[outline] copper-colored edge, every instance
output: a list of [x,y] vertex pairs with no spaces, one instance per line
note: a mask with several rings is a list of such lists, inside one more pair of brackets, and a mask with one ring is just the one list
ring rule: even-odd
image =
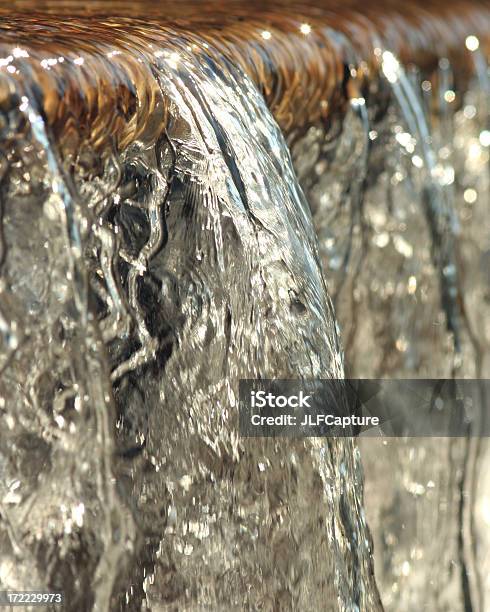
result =
[[[446,56],[467,73],[471,71],[471,57],[464,44],[466,35],[479,36],[484,53],[488,51],[490,24],[490,7],[482,3],[463,0],[449,4],[437,0],[398,2],[391,0],[367,0],[362,3],[350,1],[341,5],[325,0],[309,3],[301,10],[293,3],[266,2],[256,6],[233,1],[227,13],[224,3],[208,2],[208,13],[185,14],[179,21],[179,13],[158,18],[153,9],[145,20],[134,16],[119,18],[104,15],[105,3],[88,3],[95,15],[70,16],[70,3],[63,4],[63,17],[49,13],[56,8],[52,3],[36,2],[36,12],[25,10],[27,2],[15,2],[23,8],[15,14],[0,7],[0,56],[9,56],[15,46],[28,52],[29,57],[18,57],[8,64],[17,70],[12,74],[5,65],[0,70],[21,89],[27,80],[40,96],[45,116],[66,154],[74,154],[84,141],[99,151],[112,147],[122,149],[136,139],[153,142],[159,138],[166,124],[166,102],[152,70],[155,51],[190,47],[193,54],[206,53],[221,63],[223,56],[247,73],[263,93],[268,105],[284,132],[325,119],[378,70],[373,51],[376,41],[397,54],[405,64],[411,62],[428,71],[432,70],[441,56]],[[357,76],[347,88],[345,64],[351,60],[358,66]],[[0,104],[7,105],[11,92],[0,80]],[[44,68],[43,61],[62,57],[63,61]],[[83,57],[83,65],[75,63]]]

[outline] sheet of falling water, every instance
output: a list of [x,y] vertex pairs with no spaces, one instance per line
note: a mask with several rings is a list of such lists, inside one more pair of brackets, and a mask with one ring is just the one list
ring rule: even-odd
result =
[[[464,91],[456,91],[450,62],[442,57],[435,75],[408,73],[388,49],[375,48],[381,71],[371,90],[360,92],[329,126],[312,125],[305,135],[285,141],[256,86],[237,67],[205,46],[198,55],[177,39],[171,52],[142,56],[168,109],[167,128],[156,143],[141,138],[101,159],[87,146],[69,173],[57,142],[47,125],[23,53],[6,62],[21,71],[23,79],[1,73],[2,273],[0,323],[2,336],[0,468],[2,475],[0,578],[3,588],[20,588],[28,584],[64,590],[71,609],[234,610],[381,610],[372,570],[372,549],[366,514],[375,545],[376,578],[386,610],[484,610],[488,603],[486,548],[489,516],[483,463],[488,446],[476,440],[360,440],[360,453],[352,440],[244,441],[238,437],[235,414],[238,378],[343,377],[343,343],[347,373],[354,376],[485,376],[489,331],[484,309],[488,291],[488,80],[486,64],[470,40],[475,57],[475,77]],[[363,507],[361,455],[366,476],[365,512]]]
[[[328,297],[309,208],[295,178],[286,142],[253,83],[231,63],[192,53],[177,42],[178,62],[155,54],[152,73],[169,106],[168,128],[152,146],[136,141],[119,156],[109,156],[96,181],[84,185],[82,166],[69,181],[32,95],[19,84],[7,80],[10,104],[3,120],[9,155],[3,188],[4,282],[3,328],[7,347],[1,384],[2,408],[7,426],[2,435],[2,468],[7,486],[3,504],[8,523],[3,523],[2,579],[8,588],[20,588],[29,576],[44,587],[63,589],[72,609],[140,608],[143,599],[151,609],[333,609],[378,609],[378,595],[373,576],[370,541],[361,504],[362,487],[359,455],[351,440],[305,440],[285,444],[272,440],[241,440],[237,434],[237,379],[253,377],[342,377],[343,365],[331,302]],[[32,173],[27,186],[21,175]]]
[[[381,121],[370,91],[364,100],[356,101],[333,129],[335,140],[319,126],[313,126],[302,140],[292,145],[293,159],[301,183],[312,206],[322,256],[339,322],[349,376],[370,378],[457,377],[486,378],[489,373],[488,265],[490,238],[489,208],[487,68],[478,68],[483,56],[475,50],[475,76],[466,91],[454,92],[455,76],[449,61],[442,57],[434,75],[402,69],[394,56],[380,47],[377,52],[383,67],[377,88],[388,88],[393,93]],[[386,610],[484,610],[490,605],[488,575],[488,481],[484,467],[489,451],[487,439],[364,439],[359,442],[364,469],[366,514],[374,541],[377,581]],[[429,189],[434,194],[429,205],[438,209],[434,225],[425,194]]]

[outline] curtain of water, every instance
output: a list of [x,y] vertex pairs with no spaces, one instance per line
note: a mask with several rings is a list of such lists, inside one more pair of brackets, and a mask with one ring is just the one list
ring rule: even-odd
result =
[[[359,376],[448,376],[455,370],[471,376],[485,372],[485,353],[490,332],[481,309],[488,286],[488,222],[483,194],[488,193],[488,118],[479,114],[487,73],[480,53],[475,55],[479,79],[465,86],[457,113],[446,63],[439,72],[410,80],[394,53],[380,47],[373,59],[381,68],[366,80],[362,56],[342,34],[324,30],[333,47],[346,52],[339,88],[348,103],[284,137],[266,103],[278,105],[225,52],[199,37],[171,36],[150,44],[156,25],[136,23],[129,37],[118,22],[110,24],[118,49],[105,44],[96,49],[97,78],[105,79],[107,56],[137,90],[135,106],[150,108],[150,124],[139,125],[121,91],[91,116],[91,138],[84,141],[75,103],[59,142],[55,135],[56,112],[38,87],[33,60],[53,69],[53,91],[69,87],[62,63],[71,61],[91,85],[90,58],[54,56],[5,46],[0,88],[2,246],[0,330],[4,339],[0,384],[0,408],[5,427],[0,437],[0,468],[2,475],[0,581],[4,588],[24,588],[29,579],[41,587],[63,589],[73,609],[150,609],[382,610],[372,569],[372,548],[364,511],[360,454],[352,440],[243,440],[237,435],[237,381],[241,378],[326,378],[344,376],[339,324],[349,373]],[[453,441],[360,441],[367,476],[366,506],[376,545],[378,582],[387,609],[484,610],[488,585],[476,566],[489,564],[482,542],[489,516],[485,495],[475,495],[483,449],[465,439]],[[112,142],[101,116],[113,116],[116,104],[127,134]],[[423,106],[432,91],[444,103],[433,127]],[[87,107],[97,97],[87,86]],[[275,117],[287,120],[282,106]]]
[[[415,70],[408,76],[395,56],[375,44],[382,66],[381,77],[363,90],[369,123],[357,124],[350,110],[341,119],[342,128],[313,128],[291,148],[299,179],[312,206],[323,261],[336,306],[346,357],[346,366],[351,375],[373,377],[483,376],[488,368],[488,331],[483,300],[488,239],[488,158],[485,103],[480,100],[486,79],[474,78],[468,89],[455,92],[449,60],[441,58],[435,76]],[[485,477],[481,467],[487,455],[487,445],[477,438],[481,407],[474,406],[471,436],[466,440],[360,440],[360,447],[366,474],[366,510],[374,537],[377,578],[386,609],[409,610],[426,606],[439,610],[484,610],[487,599],[485,548],[487,524]],[[365,177],[361,213],[356,219],[347,206],[353,176]],[[366,171],[361,145],[367,136],[370,142]],[[347,270],[342,264],[347,247],[350,254]]]
[[[170,52],[155,50],[151,70],[169,109],[165,134],[153,145],[138,141],[107,162],[99,180],[104,200],[76,198],[77,227],[83,227],[84,272],[94,295],[87,314],[76,298],[70,259],[53,264],[54,251],[62,248],[56,236],[46,238],[47,227],[68,223],[67,208],[61,205],[62,190],[51,186],[54,154],[39,115],[25,126],[25,140],[12,136],[12,154],[21,155],[28,142],[37,147],[44,167],[38,191],[19,207],[18,180],[8,175],[4,187],[3,222],[7,238],[4,271],[6,290],[16,298],[7,314],[19,327],[39,330],[39,337],[29,334],[6,365],[2,377],[5,417],[11,419],[4,457],[17,457],[29,415],[43,414],[43,420],[28,430],[35,440],[45,439],[34,483],[26,481],[31,459],[7,472],[12,535],[30,545],[19,558],[12,549],[2,563],[17,563],[18,570],[4,571],[7,587],[25,582],[22,567],[41,567],[38,582],[67,589],[67,576],[46,560],[60,557],[72,574],[69,596],[82,607],[92,600],[97,609],[106,609],[111,588],[124,588],[126,605],[138,607],[143,596],[150,606],[177,606],[181,609],[304,608],[357,610],[378,608],[369,540],[363,510],[359,456],[351,440],[308,440],[282,445],[272,440],[239,440],[235,412],[238,379],[251,377],[312,378],[342,377],[343,367],[335,321],[319,260],[309,208],[294,174],[288,148],[260,93],[245,74],[224,59],[218,65],[210,54],[194,55],[183,41]],[[117,492],[110,484],[111,501],[93,485],[106,477],[95,449],[110,458],[113,440],[105,441],[112,392],[117,407],[116,440],[121,458],[111,468],[119,475]],[[100,377],[107,386],[107,369],[111,369],[112,390],[104,403],[91,406],[88,386]],[[79,350],[81,360],[94,360],[100,372],[74,370],[65,337]],[[40,503],[41,490],[72,515],[71,520]],[[57,289],[56,312],[49,302],[57,266],[65,285]],[[95,317],[107,349],[97,350],[92,331]],[[127,567],[128,578],[115,585],[114,566]],[[79,434],[90,417],[95,421],[86,429],[98,433],[89,442]],[[33,260],[18,260],[19,245],[28,243]],[[29,398],[17,380],[26,374],[32,385]],[[122,528],[131,509],[137,530]],[[89,466],[81,461],[81,444],[94,459]],[[63,482],[61,465],[71,469],[71,486]],[[39,223],[26,225],[31,209],[36,209]],[[40,359],[47,342],[57,352]],[[121,177],[117,189],[110,189],[115,171]],[[76,174],[78,193],[83,194],[84,184]]]

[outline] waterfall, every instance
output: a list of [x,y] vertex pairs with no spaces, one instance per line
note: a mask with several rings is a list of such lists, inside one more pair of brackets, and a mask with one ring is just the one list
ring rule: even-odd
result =
[[6,17],[0,28],[0,412],[4,426],[0,436],[0,588],[63,589],[70,610],[318,610],[354,612],[412,609],[428,605],[435,610],[484,610],[490,587],[478,565],[490,566],[485,549],[488,483],[480,468],[489,449],[474,438],[407,440],[328,438],[240,438],[238,424],[239,379],[299,379],[486,376],[490,332],[483,312],[488,290],[488,123],[483,96],[488,87],[487,61],[475,35],[465,40],[477,76],[458,86],[449,58],[407,69],[389,31],[380,43],[372,34],[383,27],[369,11],[364,19],[348,8],[307,7],[286,17],[274,2],[263,9],[259,20],[242,23],[250,8],[233,2],[236,20],[221,3],[207,21],[192,15],[192,7],[168,7],[168,22],[159,16],[160,7],[127,6],[125,17],[111,17],[95,2],[89,13],[58,20],[48,2],[43,15]]
[[[117,418],[115,442],[120,456],[111,469],[132,482],[127,490],[118,489],[116,499],[99,507],[100,521],[109,525],[99,535],[104,555],[96,563],[93,598],[98,610],[107,608],[107,593],[116,578],[110,574],[109,560],[126,566],[132,581],[142,572],[140,588],[127,594],[127,604],[137,606],[143,595],[149,603],[164,600],[174,605],[234,609],[246,602],[252,608],[281,600],[286,607],[320,609],[330,600],[332,610],[376,610],[379,598],[372,574],[371,548],[363,512],[360,460],[351,440],[307,440],[280,446],[273,440],[239,440],[236,428],[237,381],[241,378],[342,378],[343,362],[333,311],[322,270],[309,206],[295,176],[288,147],[260,92],[245,73],[207,46],[191,53],[183,40],[169,50],[156,47],[147,60],[167,109],[165,132],[154,144],[137,141],[115,158],[107,158],[98,188],[103,197],[86,196],[76,174],[78,227],[94,228],[83,235],[84,270],[95,299],[83,316],[97,319],[108,349],[97,354],[102,373],[110,370]],[[84,439],[78,436],[80,414],[92,414],[99,437],[92,444],[110,458],[113,440],[104,441],[109,430],[103,409],[82,396],[96,376],[83,369],[67,378],[59,417],[46,425],[63,437],[70,462],[78,458]],[[70,366],[70,353],[36,361],[34,348],[27,343],[28,352],[12,360],[2,379],[2,396],[9,388],[9,404],[27,412],[32,409],[16,392],[12,382],[21,366],[29,372],[34,400],[47,393],[45,377]],[[8,243],[5,274],[8,285],[21,276],[49,276],[51,270],[21,267],[9,257],[16,249]],[[5,234],[17,236],[10,226],[17,224],[15,198],[7,192],[4,205]],[[37,194],[36,205],[44,216],[52,209],[50,189]],[[78,488],[65,487],[64,507],[80,507]],[[34,248],[60,248],[42,243],[45,221],[36,227]],[[81,346],[81,359],[94,359],[91,334]],[[22,538],[38,527],[28,521],[15,525]],[[131,509],[138,535],[121,527]],[[62,308],[72,312],[74,296],[67,288]],[[29,320],[27,295],[15,314]],[[104,480],[103,464],[92,467],[91,478]],[[46,585],[55,580],[48,565],[42,579]],[[70,322],[62,312],[53,319],[62,327]],[[46,173],[49,177],[51,148],[46,145]],[[87,482],[82,467],[76,467],[77,481]],[[84,506],[97,503],[85,489]],[[58,485],[52,482],[52,497],[59,498]],[[89,534],[94,527],[88,516],[84,524]],[[17,424],[10,437],[16,444]],[[44,125],[37,118],[32,127]]]

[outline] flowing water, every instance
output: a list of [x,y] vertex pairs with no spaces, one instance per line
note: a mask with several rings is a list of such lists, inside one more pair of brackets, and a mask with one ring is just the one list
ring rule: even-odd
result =
[[[391,49],[370,37],[371,54],[343,28],[311,28],[320,18],[313,10],[307,23],[292,18],[281,54],[297,46],[316,80],[313,89],[298,85],[287,69],[271,87],[265,76],[275,53],[260,46],[278,34],[278,16],[256,27],[260,42],[247,47],[255,62],[245,62],[236,30],[216,37],[185,28],[175,37],[171,22],[158,24],[149,8],[149,19],[72,18],[61,24],[47,14],[28,20],[19,12],[0,25],[1,316],[0,409],[5,426],[0,436],[0,583],[3,588],[63,588],[71,609],[234,610],[413,610],[485,610],[489,589],[478,566],[488,567],[486,548],[488,515],[481,462],[487,450],[472,439],[394,440],[307,439],[303,440],[243,439],[238,435],[237,400],[239,378],[343,378],[345,369],[354,376],[483,376],[490,331],[483,310],[488,291],[488,121],[484,103],[487,74],[482,50],[471,52],[476,76],[453,86],[449,60],[410,76]],[[329,69],[307,61],[319,50],[329,55]],[[366,498],[364,503],[361,457],[366,474]],[[434,109],[431,94],[444,101]],[[371,533],[375,542],[376,584]]]
[[[310,159],[310,166],[299,175],[314,211],[314,221],[341,328],[348,372],[368,377],[450,376],[454,374],[476,378],[488,369],[488,328],[486,321],[484,266],[488,244],[488,187],[485,107],[477,102],[484,85],[476,77],[455,110],[452,86],[419,78],[409,80],[396,58],[377,47],[381,63],[390,62],[383,71],[386,81],[372,86],[378,96],[384,84],[393,91],[390,104],[383,116],[376,113],[376,99],[365,91],[370,125],[353,124],[348,115],[331,160],[328,133],[316,132],[319,153]],[[487,565],[485,547],[487,526],[485,476],[481,469],[488,451],[486,442],[471,437],[467,440],[360,440],[366,480],[366,504],[368,520],[374,539],[377,579],[385,608],[395,610],[430,609],[483,610],[488,601],[488,585],[480,568]],[[361,215],[356,218],[348,208],[341,208],[350,187],[352,166],[365,176],[365,162],[358,148],[367,129],[370,147]],[[430,113],[431,127],[421,104],[433,91],[445,104]],[[350,242],[350,264],[347,271],[339,263],[344,261],[342,237],[355,236]],[[431,214],[424,196],[428,189],[438,196],[429,202],[440,210]],[[441,273],[451,260],[455,262],[451,282]],[[309,147],[292,149],[298,160]],[[459,330],[460,340],[447,330]],[[476,418],[472,435],[478,434]],[[434,215],[440,228],[433,226]]]

